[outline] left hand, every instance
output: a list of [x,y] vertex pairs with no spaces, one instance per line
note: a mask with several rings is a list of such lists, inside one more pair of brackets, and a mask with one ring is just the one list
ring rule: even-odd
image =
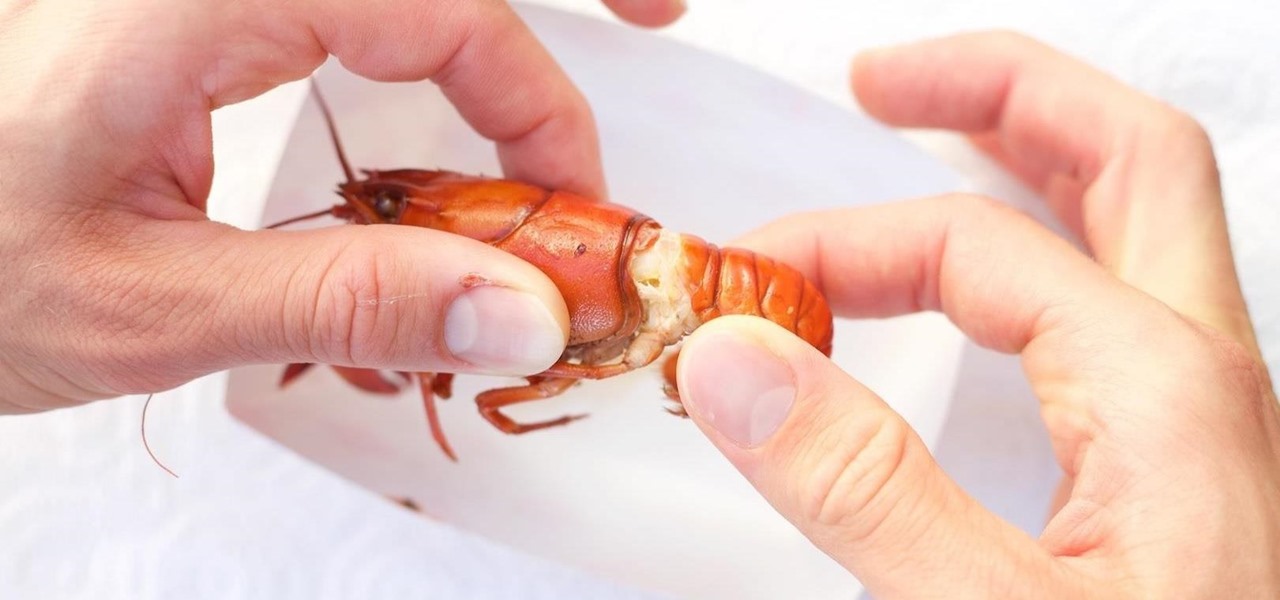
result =
[[[213,174],[210,112],[310,74],[332,54],[354,73],[378,80],[434,80],[476,132],[494,140],[506,176],[601,197],[605,193],[595,125],[585,100],[508,4],[502,0],[238,1],[18,2],[0,4],[0,274],[0,413],[36,411],[125,394],[160,391],[209,373],[244,364],[314,362],[419,371],[533,373],[553,363],[563,350],[567,320],[563,300],[548,277],[522,261],[473,240],[426,231],[377,232],[366,228],[334,228],[304,232],[241,231],[207,220],[204,210]],[[612,0],[609,4],[630,21],[654,26],[675,19],[683,6],[674,0]],[[455,311],[465,291],[455,282],[466,272],[483,272],[512,293],[487,293]],[[467,336],[464,349],[448,346],[452,315],[464,332],[492,312],[505,317],[503,331]],[[376,302],[379,296],[418,299],[393,305]]]

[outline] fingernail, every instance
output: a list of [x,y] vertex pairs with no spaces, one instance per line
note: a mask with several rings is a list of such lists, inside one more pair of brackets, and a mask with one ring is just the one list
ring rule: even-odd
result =
[[758,447],[771,437],[787,418],[796,394],[793,371],[785,362],[761,345],[735,335],[716,333],[714,338],[703,339],[695,355],[681,355],[681,361],[693,359],[685,365],[686,383],[688,387],[686,401],[701,420],[738,445],[749,448]]
[[506,375],[526,375],[542,371],[554,363],[563,352],[566,341],[563,331],[550,310],[540,299],[531,293],[497,286],[483,286],[470,289],[456,298],[447,310],[444,326],[445,343],[454,356],[483,370]]

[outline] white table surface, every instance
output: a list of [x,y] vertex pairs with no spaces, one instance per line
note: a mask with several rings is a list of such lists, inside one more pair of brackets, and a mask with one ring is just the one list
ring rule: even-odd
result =
[[[166,394],[153,404],[148,423],[150,441],[182,473],[181,486],[149,463],[136,435],[142,398],[130,398],[41,415],[0,420],[0,598],[650,598],[654,596],[509,550],[445,527],[421,528],[413,516],[280,449],[231,419],[222,406],[225,377],[216,374]],[[1273,2],[1172,0],[1159,6],[1131,0],[1085,0],[1068,4],[1003,0],[983,2],[910,0],[893,3],[754,0],[695,0],[684,21],[662,33],[755,66],[848,107],[845,77],[849,55],[861,48],[975,29],[1011,28],[1042,38],[1195,115],[1210,130],[1219,158],[1239,270],[1271,372],[1280,373],[1280,208],[1274,190],[1280,187],[1280,13]],[[947,425],[936,447],[939,459],[955,477],[991,509],[1031,532],[1038,532],[1056,471],[1016,359],[967,348]],[[974,188],[1035,210],[1035,198],[949,135],[915,133],[909,136],[970,178]],[[263,118],[261,145],[283,144],[302,90],[295,86],[219,113],[217,122]],[[218,147],[219,171],[270,177],[275,165],[234,159],[275,149]],[[605,16],[603,9],[585,0],[548,0],[544,4]],[[215,182],[213,205],[237,196],[239,189]]]

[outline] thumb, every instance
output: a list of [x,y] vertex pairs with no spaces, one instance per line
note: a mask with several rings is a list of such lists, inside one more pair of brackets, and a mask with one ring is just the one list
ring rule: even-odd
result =
[[111,258],[114,288],[128,295],[109,304],[123,307],[99,318],[99,325],[129,332],[129,336],[102,336],[110,345],[97,351],[94,372],[105,374],[98,384],[115,393],[139,393],[165,388],[211,372],[246,364],[310,362],[397,370],[525,375],[542,371],[559,359],[567,341],[568,313],[558,290],[542,272],[513,256],[477,241],[436,231],[398,226],[344,226],[302,231],[241,231],[213,222],[152,221],[135,231],[136,238],[154,241],[122,249],[126,255]]
[[817,350],[768,321],[751,317],[721,317],[703,326],[688,339],[679,357],[679,390],[691,416],[710,439],[782,515],[821,549],[858,577],[871,593],[879,597],[961,596],[990,594],[995,589],[1004,597],[1033,596],[1058,587],[1046,584],[1065,582],[1051,556],[1031,539],[981,507],[942,472],[914,431],[879,398],[845,374]]
[[348,226],[311,231],[237,233],[248,253],[279,257],[242,270],[238,267],[221,273],[226,279],[246,281],[219,312],[225,315],[219,327],[238,334],[238,344],[257,348],[255,358],[278,362],[306,360],[334,364],[388,368],[399,370],[525,375],[543,371],[561,357],[567,338],[569,314],[556,287],[541,271],[511,255],[471,239],[435,231],[395,226]]

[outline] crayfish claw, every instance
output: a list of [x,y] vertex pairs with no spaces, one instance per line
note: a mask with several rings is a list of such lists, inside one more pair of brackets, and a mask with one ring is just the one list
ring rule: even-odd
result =
[[587,418],[589,414],[575,414],[573,415],[566,415],[558,418],[532,423],[524,423],[510,422],[505,428],[501,428],[505,433],[512,434],[522,434],[547,428],[563,426],[575,421],[581,420]]
[[279,384],[279,388],[284,388],[300,376],[314,365],[313,363],[295,363],[287,365]]
[[[393,371],[337,366],[330,366],[336,373],[353,386],[368,392],[376,394],[391,395],[399,393],[411,379],[407,374]],[[399,380],[392,377],[392,373],[399,376]]]

